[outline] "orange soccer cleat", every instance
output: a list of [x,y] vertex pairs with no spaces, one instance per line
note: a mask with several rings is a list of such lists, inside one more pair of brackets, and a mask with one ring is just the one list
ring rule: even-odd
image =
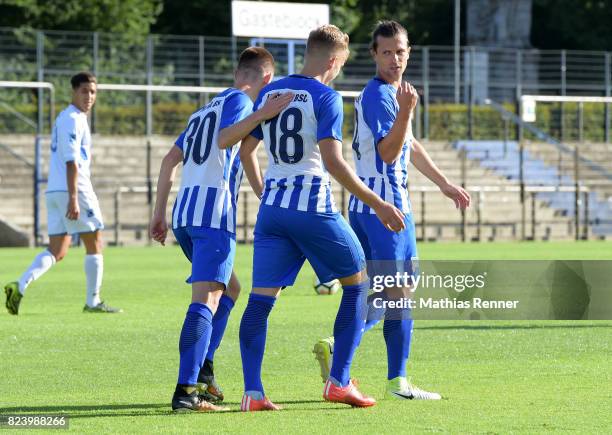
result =
[[250,396],[244,394],[241,403],[241,411],[249,412],[252,411],[277,411],[282,409],[273,403],[266,397],[262,399],[258,400],[254,399]]
[[327,401],[331,402],[344,403],[352,406],[353,407],[368,407],[376,405],[376,401],[373,397],[364,396],[357,388],[355,382],[351,379],[348,385],[344,387],[337,386],[328,379],[324,387],[323,398]]

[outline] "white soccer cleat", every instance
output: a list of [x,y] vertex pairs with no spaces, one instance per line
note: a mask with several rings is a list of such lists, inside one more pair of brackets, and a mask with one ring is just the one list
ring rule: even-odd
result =
[[388,381],[386,392],[386,396],[402,400],[440,400],[441,396],[440,394],[423,390],[413,385],[404,377],[398,377]]

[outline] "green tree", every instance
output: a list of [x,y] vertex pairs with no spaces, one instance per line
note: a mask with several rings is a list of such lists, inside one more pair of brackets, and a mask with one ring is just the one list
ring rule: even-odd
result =
[[392,19],[401,23],[408,31],[411,44],[422,45],[451,45],[453,40],[453,0],[430,0],[426,1],[410,0],[359,0],[358,8],[364,12],[361,21],[351,36],[354,42],[369,42],[371,33],[377,21],[387,19]]
[[163,10],[153,28],[153,32],[184,35],[231,36],[231,1],[205,0],[163,0]]
[[538,48],[545,49],[612,50],[612,33],[610,29],[612,21],[612,1],[608,0],[533,0],[533,9],[531,39],[533,45]]
[[156,20],[162,9],[162,0],[0,0],[0,26],[55,30],[72,30],[97,31],[130,35],[141,35],[149,33],[150,27]]
[[[215,0],[164,0],[163,11],[153,27],[153,32],[188,35],[225,36],[231,36],[231,2],[226,2]],[[331,0],[331,21],[349,34],[360,25],[362,15],[359,5],[360,0]],[[299,0],[303,3],[325,3],[325,0]]]

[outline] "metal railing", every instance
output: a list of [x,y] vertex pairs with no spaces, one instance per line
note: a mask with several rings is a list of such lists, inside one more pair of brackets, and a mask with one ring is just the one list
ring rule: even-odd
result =
[[[473,219],[468,219],[466,214],[458,211],[455,220],[448,216],[432,218],[428,213],[428,194],[440,195],[439,189],[434,186],[410,186],[411,200],[417,211],[413,217],[417,230],[417,240],[440,240],[443,228],[450,228],[458,232],[461,241],[494,241],[502,228],[510,228],[513,238],[525,240],[552,239],[551,226],[561,223],[543,220],[538,216],[539,200],[535,197],[539,193],[561,193],[568,192],[577,194],[580,198],[576,215],[577,222],[568,222],[566,226],[566,236],[584,240],[589,239],[592,222],[589,213],[589,189],[582,186],[576,191],[575,186],[524,186],[524,191],[530,200],[516,203],[521,209],[522,220],[488,220],[484,216],[488,209],[486,194],[491,193],[499,194],[504,193],[520,194],[522,187],[515,185],[502,186],[489,185],[485,186],[471,186],[467,189],[473,196]],[[136,222],[126,223],[121,212],[125,195],[146,195],[148,191],[147,186],[119,186],[113,193],[113,223],[109,226],[113,231],[112,245],[123,246],[123,233],[127,231],[148,232],[149,214]],[[239,213],[242,217],[242,222],[237,225],[237,242],[250,244],[257,214],[248,198],[253,195],[248,186],[244,186],[239,195]],[[347,204],[348,192],[343,188],[340,193],[342,203]],[[484,228],[489,228],[491,234],[485,239]],[[490,208],[495,211],[496,202]],[[178,189],[173,189],[171,193],[176,193]],[[142,238],[148,240],[148,235]]]
[[26,124],[36,133],[34,146],[35,152],[33,168],[33,218],[34,222],[33,231],[34,243],[38,245],[40,237],[40,192],[39,187],[42,180],[41,173],[41,143],[44,126],[44,90],[48,91],[48,105],[49,127],[54,117],[55,95],[55,90],[52,83],[41,81],[32,82],[10,81],[0,81],[0,88],[17,89],[31,89],[37,91],[37,121],[33,122],[19,112],[14,109],[8,104],[3,102],[3,106],[8,106],[8,113]]
[[[206,86],[227,86],[231,84],[233,70],[238,53],[252,42],[249,38],[226,38],[202,36],[152,35],[132,40],[123,35],[92,32],[46,31],[6,28],[0,28],[0,79],[49,81],[55,83],[61,102],[66,102],[69,94],[68,79],[76,70],[91,69],[98,77],[99,82],[156,85]],[[461,48],[461,54],[457,60],[451,46],[413,46],[406,76],[422,92],[422,104],[418,130],[422,138],[430,138],[431,106],[440,103],[462,103],[470,107],[466,119],[469,140],[474,134],[476,116],[473,109],[487,98],[504,103],[516,103],[522,94],[579,95],[612,96],[612,57],[610,52],[559,50],[511,49],[468,46]],[[350,58],[334,86],[341,90],[362,88],[375,72],[367,44],[352,44]],[[278,42],[275,47],[278,75],[286,74],[290,60],[297,70],[303,61],[303,53],[299,52],[289,59]],[[108,102],[109,106],[135,102],[122,96]],[[608,121],[605,134],[606,142],[610,140],[610,125]],[[456,71],[460,72],[460,80],[456,81]]]

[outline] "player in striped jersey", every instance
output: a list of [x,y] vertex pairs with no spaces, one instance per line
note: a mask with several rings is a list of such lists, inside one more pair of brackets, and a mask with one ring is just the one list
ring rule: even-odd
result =
[[[407,164],[409,159],[416,168],[439,187],[442,193],[454,201],[457,208],[465,209],[470,204],[470,196],[464,189],[449,182],[433,162],[424,148],[413,136],[410,121],[419,98],[416,90],[402,79],[410,53],[407,31],[398,22],[384,21],[378,24],[373,33],[371,51],[376,64],[376,76],[370,80],[355,103],[355,129],[352,149],[357,173],[364,182],[386,201],[396,205],[404,214],[407,231],[397,234],[380,225],[368,205],[353,195],[349,202],[349,220],[365,251],[369,275],[393,275],[400,270],[417,274],[418,260],[414,225],[407,192],[408,174]],[[406,376],[406,364],[409,356],[412,327],[409,310],[396,308],[376,313],[373,302],[377,297],[393,300],[410,297],[410,288],[387,288],[383,295],[374,294],[369,298],[370,310],[365,329],[370,330],[384,314],[385,318],[383,332],[387,347],[388,375],[387,395],[402,399],[441,399],[439,394],[425,391],[409,383]],[[330,339],[318,341],[315,350],[324,375],[333,343]]]
[[168,198],[177,166],[183,164],[180,188],[172,212],[172,226],[175,237],[192,265],[192,272],[187,281],[192,284],[192,301],[188,309],[179,341],[180,360],[178,381],[172,401],[172,408],[177,411],[216,411],[224,409],[209,402],[223,400],[223,395],[214,378],[213,367],[214,354],[222,339],[230,312],[240,292],[239,282],[232,270],[235,252],[236,209],[242,173],[237,144],[252,129],[261,122],[275,115],[291,101],[292,95],[276,95],[257,111],[253,112],[253,101],[261,89],[272,80],[274,73],[274,60],[271,54],[263,48],[249,47],[241,53],[235,74],[234,86],[220,93],[207,104],[192,114],[185,129],[162,161],[158,183],[155,209],[150,226],[150,237],[164,245],[167,234],[166,210]]
[[[373,209],[383,225],[396,232],[404,228],[403,214],[396,207],[382,200],[361,182],[342,157],[342,97],[327,85],[337,76],[348,56],[348,36],[332,25],[325,25],[311,32],[308,39],[304,67],[301,74],[291,75],[264,87],[255,103],[256,109],[278,92],[294,93],[293,102],[277,116],[256,128],[242,143],[240,154],[249,181],[254,190],[262,199],[254,232],[253,287],[240,327],[240,342],[245,389],[241,407],[242,411],[279,410],[265,395],[261,379],[261,369],[267,331],[267,318],[282,287],[292,285],[306,258],[323,282],[338,278],[343,286],[343,295],[334,326],[336,345],[332,369],[323,393],[325,400],[363,407],[375,405],[375,400],[360,393],[350,378],[349,371],[353,355],[359,343],[365,321],[366,298],[368,285],[364,275],[365,261],[363,251],[354,233],[335,207],[331,192],[329,173],[350,191]],[[263,138],[269,165],[263,181],[254,152]]]

